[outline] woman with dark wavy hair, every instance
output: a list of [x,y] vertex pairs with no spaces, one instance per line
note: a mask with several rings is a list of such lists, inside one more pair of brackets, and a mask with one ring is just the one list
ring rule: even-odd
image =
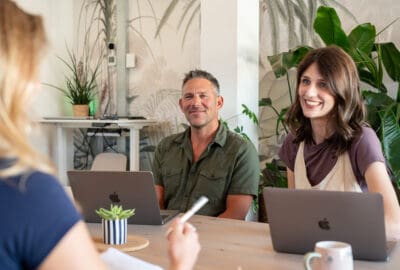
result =
[[385,159],[382,152],[380,142],[375,133],[364,120],[365,114],[364,104],[360,93],[359,80],[357,69],[351,57],[341,49],[335,46],[324,47],[309,52],[299,65],[297,73],[297,85],[295,99],[287,114],[286,122],[290,129],[290,133],[287,137],[279,153],[280,158],[284,161],[287,167],[288,183],[289,188],[367,192],[380,192],[383,196],[387,235],[391,238],[400,238],[400,207],[385,164]]

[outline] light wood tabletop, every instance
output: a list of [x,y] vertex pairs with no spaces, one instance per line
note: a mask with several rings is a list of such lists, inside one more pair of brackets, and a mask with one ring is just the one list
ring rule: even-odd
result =
[[[240,269],[244,270],[249,269],[265,269],[272,270],[276,269],[295,270],[303,269],[303,256],[294,254],[278,253],[273,250],[269,230],[268,224],[264,223],[242,221],[203,216],[196,215],[189,220],[197,229],[202,247],[195,269],[216,269],[220,270],[227,269]],[[128,234],[138,235],[147,238],[150,243],[148,247],[128,254],[168,269],[168,261],[167,240],[165,236],[165,232],[168,228],[168,224],[161,226],[137,225],[129,225]],[[375,269],[400,269],[400,248],[397,246],[393,251],[389,262],[378,262],[354,261],[354,269],[364,270]],[[90,230],[93,236],[101,236],[101,224],[88,224]]]

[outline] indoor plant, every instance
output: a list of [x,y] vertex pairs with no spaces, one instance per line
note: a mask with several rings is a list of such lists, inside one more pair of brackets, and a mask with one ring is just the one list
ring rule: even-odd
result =
[[110,209],[99,208],[95,211],[102,219],[103,240],[105,244],[112,244],[114,245],[119,244],[123,244],[127,242],[127,219],[135,214],[135,209],[123,209],[121,205],[115,205],[111,204]]
[[96,79],[99,71],[100,61],[96,64],[94,69],[90,69],[89,60],[86,56],[79,60],[76,57],[74,53],[67,49],[68,52],[69,62],[62,58],[58,57],[68,68],[71,73],[71,76],[65,76],[66,82],[66,88],[62,88],[57,86],[46,84],[60,90],[64,94],[70,104],[71,103],[73,106],[73,112],[74,116],[89,116],[89,104],[93,101],[95,97],[97,92],[96,87],[97,89]]
[[[321,6],[318,9],[316,18],[313,25],[315,31],[327,46],[335,44],[345,50],[353,59],[357,65],[357,67],[361,81],[372,87],[370,90],[363,86],[362,92],[368,111],[367,119],[376,132],[381,142],[384,154],[393,171],[393,175],[398,187],[400,183],[400,128],[399,124],[400,112],[398,108],[400,104],[400,91],[399,87],[400,75],[400,52],[392,42],[384,43],[379,43],[375,42],[376,37],[380,34],[376,32],[375,26],[370,23],[366,23],[358,25],[347,35],[342,28],[340,20],[333,8]],[[288,76],[288,70],[297,66],[308,51],[313,48],[306,46],[301,46],[289,51],[268,57],[276,77]],[[394,98],[387,93],[387,89],[383,81],[383,76],[384,70],[394,82],[398,83],[398,88]],[[279,115],[277,125],[282,119],[282,111]],[[264,105],[269,106],[268,100],[264,100]]]

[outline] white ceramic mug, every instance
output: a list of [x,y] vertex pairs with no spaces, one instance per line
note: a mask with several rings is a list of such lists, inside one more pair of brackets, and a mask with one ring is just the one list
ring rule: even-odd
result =
[[[352,249],[350,244],[342,242],[332,241],[320,241],[315,244],[314,252],[307,253],[304,257],[304,263],[305,269],[310,270],[353,270],[353,262]],[[311,262],[313,262],[313,268],[311,268]]]

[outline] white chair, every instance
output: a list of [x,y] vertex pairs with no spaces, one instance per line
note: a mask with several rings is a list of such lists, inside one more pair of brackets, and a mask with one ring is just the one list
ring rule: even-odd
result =
[[97,155],[96,156],[93,161],[92,165],[91,170],[112,171],[126,171],[127,167],[127,157],[123,154],[119,153],[105,152]]

